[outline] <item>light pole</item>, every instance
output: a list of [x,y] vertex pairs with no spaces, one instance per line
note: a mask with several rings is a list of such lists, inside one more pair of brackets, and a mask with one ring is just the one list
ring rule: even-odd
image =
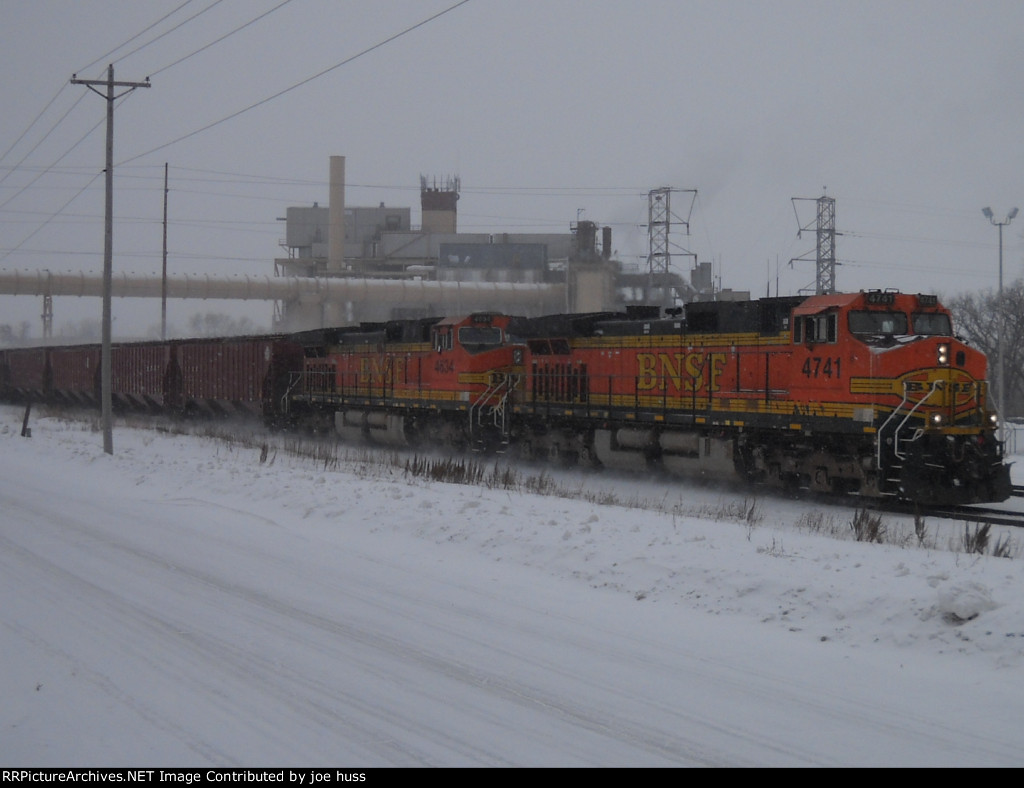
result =
[[[1005,442],[1006,438],[1005,417],[1006,408],[1004,375],[1003,322],[997,316],[998,329],[997,348],[997,368],[999,423],[999,439]],[[1002,307],[1003,285],[1003,227],[1009,224],[1016,216],[1018,212],[1017,206],[1011,209],[1004,220],[997,221],[991,208],[986,206],[982,211],[984,216],[994,225],[998,227],[999,251],[998,306]]]

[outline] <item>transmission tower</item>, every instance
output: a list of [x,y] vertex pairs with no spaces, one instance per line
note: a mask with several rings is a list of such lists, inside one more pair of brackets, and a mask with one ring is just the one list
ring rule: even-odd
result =
[[[813,199],[816,204],[816,269],[815,294],[831,294],[836,292],[836,270],[835,239],[838,234],[835,228],[835,199],[824,195],[818,198],[792,198],[796,214],[796,201],[809,201]],[[810,230],[810,226],[801,226],[797,212],[798,237],[802,237],[802,233]],[[806,257],[790,259],[790,264],[797,261],[806,261]]]
[[[671,208],[671,193],[681,191],[692,195],[689,211],[692,212],[697,190],[684,190],[661,187],[648,193],[648,220],[649,242],[648,267],[648,300],[661,302],[662,306],[671,306],[679,299],[685,300],[686,292],[689,288],[680,278],[671,272],[672,258],[670,237],[673,215]],[[689,214],[685,220],[675,216],[676,223],[683,226],[689,234]],[[686,256],[694,256],[684,250]]]
[[671,226],[671,188],[663,187],[648,192],[649,218],[648,224],[649,240],[648,272],[653,282],[660,275],[666,275],[670,272],[671,260],[671,254],[669,246],[669,237]]

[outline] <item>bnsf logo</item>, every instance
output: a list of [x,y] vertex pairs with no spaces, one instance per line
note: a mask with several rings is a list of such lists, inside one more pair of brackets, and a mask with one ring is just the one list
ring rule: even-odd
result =
[[[972,382],[939,381],[937,389],[950,392],[956,395],[963,394],[973,394],[975,389],[975,384]],[[931,382],[911,380],[905,382],[906,390],[912,392],[924,392],[930,390],[933,384]]]
[[935,397],[941,397],[948,402],[950,398],[957,405],[966,405],[978,395],[978,383],[964,372],[952,372],[953,378],[947,378],[944,371],[913,372],[913,377],[906,376],[900,381],[904,391],[913,395],[927,395],[934,387],[936,392],[928,402],[932,404],[939,404],[940,400]]
[[397,356],[389,356],[387,357],[363,357],[359,359],[359,367],[358,372],[360,381],[368,383],[379,383],[383,381],[390,382],[404,377],[405,359]]
[[727,361],[727,355],[723,353],[659,353],[638,353],[637,358],[637,386],[639,391],[657,391],[673,390],[686,393],[720,390],[720,378]]

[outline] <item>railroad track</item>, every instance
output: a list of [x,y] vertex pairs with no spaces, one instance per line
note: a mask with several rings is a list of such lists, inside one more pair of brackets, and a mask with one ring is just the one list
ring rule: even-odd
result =
[[[1024,511],[1016,511],[984,505],[956,505],[924,506],[890,500],[868,499],[862,504],[867,508],[882,512],[912,516],[916,514],[930,518],[945,520],[957,520],[969,523],[977,523],[1024,528]],[[821,499],[822,503],[840,506],[850,506],[850,500],[832,496]],[[1024,497],[1024,486],[1014,485],[1012,495]],[[1012,496],[1007,503],[1013,500]]]
[[880,510],[896,514],[912,515],[918,514],[924,517],[945,520],[957,520],[968,523],[977,523],[1024,528],[1024,513],[971,505],[963,506],[915,507],[911,505],[897,504],[883,505]]
[[920,513],[925,516],[943,519],[959,520],[970,523],[981,523],[1024,528],[1024,512],[1015,512],[987,507],[973,506],[957,506],[953,507],[936,507],[922,508]]
[[[921,508],[921,513],[926,515],[944,519],[959,519],[969,522],[986,523],[1016,527],[1024,527],[1024,511],[1012,511],[988,506],[970,505],[963,506],[946,506]],[[1011,491],[1011,499],[1015,497],[1024,497],[1024,485],[1013,485]]]

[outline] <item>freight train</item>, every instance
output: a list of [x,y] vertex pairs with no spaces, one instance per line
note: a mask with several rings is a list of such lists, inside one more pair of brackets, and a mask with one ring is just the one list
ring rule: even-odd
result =
[[[1010,497],[1011,483],[989,397],[985,355],[955,336],[950,313],[934,295],[870,292],[696,303],[664,311],[657,308],[526,318],[494,313],[392,321],[274,336],[115,345],[112,352],[113,396],[116,406],[183,412],[254,413],[271,425],[335,431],[343,437],[385,444],[504,452],[635,471],[654,466],[672,474],[741,479],[790,488],[937,504],[994,502]],[[65,402],[98,402],[98,346],[0,350],[0,396]]]

